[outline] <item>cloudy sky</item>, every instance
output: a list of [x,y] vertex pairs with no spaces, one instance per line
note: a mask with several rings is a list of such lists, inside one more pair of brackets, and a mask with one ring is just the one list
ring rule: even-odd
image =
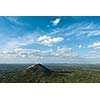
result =
[[100,17],[92,17],[70,16],[49,16],[41,17],[33,16],[35,17],[29,16],[23,17],[19,16],[20,17],[15,16],[11,17],[12,16],[7,16],[3,17],[0,17],[0,63],[100,63]]

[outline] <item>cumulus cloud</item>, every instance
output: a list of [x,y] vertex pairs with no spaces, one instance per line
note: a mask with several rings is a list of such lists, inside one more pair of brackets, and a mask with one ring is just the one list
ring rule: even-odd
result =
[[79,45],[78,48],[82,48],[82,45]]
[[96,49],[100,48],[100,42],[94,42],[93,44],[89,45],[88,44],[88,48],[92,48]]
[[71,48],[63,47],[58,47],[57,50],[52,54],[55,55],[57,57],[62,57],[60,58],[64,57],[62,58],[66,57],[64,58],[69,57],[77,57],[78,55],[78,54],[71,51]]
[[62,37],[58,37],[52,38],[51,36],[43,35],[44,36],[40,36],[37,41],[41,44],[45,46],[52,46],[52,45],[60,42],[64,40]]
[[66,57],[72,57],[79,56],[77,54],[72,52],[71,49],[72,48],[63,47],[59,47],[57,48],[55,49],[57,50],[52,49],[44,50],[28,49],[24,48],[18,48],[10,50],[0,50],[0,57],[13,57],[11,58],[16,57],[27,57],[25,58],[29,57],[30,58],[35,57],[39,57],[39,59],[45,57],[50,57],[48,58],[54,57],[58,57],[56,58],[61,57],[59,58]]
[[54,20],[53,19],[52,23],[54,26],[58,25],[61,19],[62,18],[58,18]]

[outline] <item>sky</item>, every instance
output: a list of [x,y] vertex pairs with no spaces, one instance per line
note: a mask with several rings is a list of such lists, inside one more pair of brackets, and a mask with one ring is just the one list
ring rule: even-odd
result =
[[100,17],[98,16],[0,16],[0,63],[76,63],[91,64],[100,63]]

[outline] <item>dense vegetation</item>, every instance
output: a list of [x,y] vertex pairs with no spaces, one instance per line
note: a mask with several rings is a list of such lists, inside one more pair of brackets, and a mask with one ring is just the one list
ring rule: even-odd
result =
[[[27,67],[30,65],[9,65],[9,68],[8,65],[3,65],[3,68],[1,65],[0,70],[0,82],[11,83],[25,83],[29,82],[28,83],[32,82],[39,83],[96,83],[100,82],[100,69],[99,65],[70,65],[72,66],[68,65],[64,66],[50,65],[47,67],[52,71],[50,71],[46,69],[46,72],[43,68],[39,67],[36,69],[37,68],[27,70]],[[83,67],[84,66],[86,67]]]

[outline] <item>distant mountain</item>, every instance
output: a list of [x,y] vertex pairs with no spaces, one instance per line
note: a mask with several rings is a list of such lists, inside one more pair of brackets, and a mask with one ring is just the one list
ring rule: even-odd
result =
[[49,69],[45,66],[41,64],[34,64],[36,65],[32,65],[28,67],[27,67],[25,72],[31,74],[33,74],[37,76],[42,76],[43,75],[48,76],[53,74],[53,71]]
[[49,69],[45,66],[41,64],[34,64],[36,65],[32,65],[28,67],[24,70],[24,73],[21,79],[23,79],[23,81],[28,82],[45,82],[45,79],[46,81],[48,77],[51,77],[56,73],[50,69]]

